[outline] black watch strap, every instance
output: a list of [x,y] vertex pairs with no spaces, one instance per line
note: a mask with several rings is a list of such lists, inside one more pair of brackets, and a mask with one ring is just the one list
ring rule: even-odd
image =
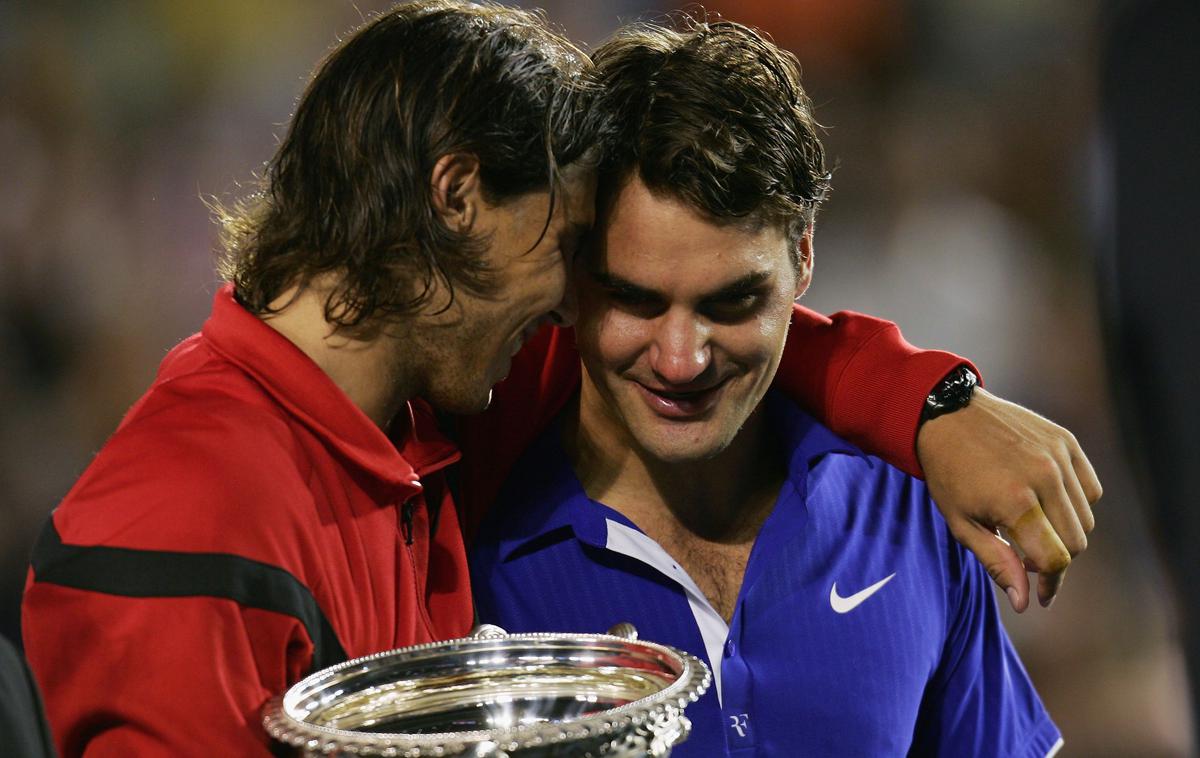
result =
[[968,405],[975,389],[978,385],[978,377],[966,365],[958,367],[944,378],[927,396],[920,418],[920,423],[960,409]]

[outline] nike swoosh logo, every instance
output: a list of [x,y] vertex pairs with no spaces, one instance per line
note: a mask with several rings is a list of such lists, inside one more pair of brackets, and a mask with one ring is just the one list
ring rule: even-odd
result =
[[839,614],[843,614],[852,610],[878,591],[894,577],[895,572],[872,585],[847,597],[839,596],[836,581],[831,588],[829,598],[832,609]]

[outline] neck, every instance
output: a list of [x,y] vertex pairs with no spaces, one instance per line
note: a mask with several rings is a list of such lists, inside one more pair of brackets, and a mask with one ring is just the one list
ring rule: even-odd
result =
[[690,535],[708,542],[727,544],[751,543],[774,503],[786,475],[786,466],[760,405],[729,446],[710,459],[682,462],[664,462],[648,454],[606,411],[600,398],[586,396],[596,391],[585,378],[581,399],[567,410],[563,443],[588,496],[621,512],[662,543]]
[[332,290],[332,282],[319,280],[302,287],[295,286],[287,290],[271,304],[272,312],[261,317],[263,321],[292,342],[321,368],[340,389],[378,426],[385,431],[398,411],[415,394],[411,368],[401,364],[396,346],[400,338],[397,329],[376,329],[369,338],[350,337],[325,318],[325,304]]

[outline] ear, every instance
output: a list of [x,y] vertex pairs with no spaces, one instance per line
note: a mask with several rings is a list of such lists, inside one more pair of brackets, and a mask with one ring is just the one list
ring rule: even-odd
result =
[[433,210],[449,229],[461,232],[469,231],[475,221],[479,205],[482,201],[482,190],[478,157],[468,153],[452,153],[441,156],[436,162],[431,174],[431,189]]
[[799,264],[797,268],[797,275],[795,299],[799,300],[806,291],[812,279],[814,259],[813,242],[813,226],[810,222],[801,238],[797,242],[799,249]]

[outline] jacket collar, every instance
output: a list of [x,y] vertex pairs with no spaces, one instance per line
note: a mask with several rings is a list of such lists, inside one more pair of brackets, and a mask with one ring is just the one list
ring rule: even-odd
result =
[[871,458],[855,445],[838,436],[780,392],[771,390],[764,399],[765,409],[780,442],[791,452],[789,458],[789,477],[797,482],[806,478],[810,470],[818,460],[829,454],[837,453],[861,457],[871,463]]
[[202,327],[203,338],[218,353],[252,377],[265,392],[342,457],[389,488],[420,492],[420,478],[458,460],[460,455],[455,446],[438,432],[433,412],[426,402],[412,399],[400,413],[388,435],[378,428],[304,352],[234,300],[232,284],[221,286],[214,299],[212,314]]

